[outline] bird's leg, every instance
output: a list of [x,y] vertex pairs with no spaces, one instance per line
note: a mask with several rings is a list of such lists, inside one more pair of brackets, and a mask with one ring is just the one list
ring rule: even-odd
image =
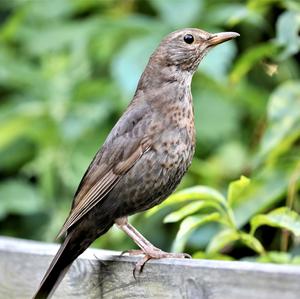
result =
[[189,254],[181,253],[171,253],[165,252],[161,250],[153,245],[129,223],[127,217],[123,217],[115,220],[115,222],[119,228],[127,234],[138,246],[141,250],[134,250],[124,251],[130,255],[134,255],[145,254],[144,258],[137,263],[134,270],[134,275],[136,271],[141,272],[143,267],[147,261],[151,259],[170,258],[190,258]]

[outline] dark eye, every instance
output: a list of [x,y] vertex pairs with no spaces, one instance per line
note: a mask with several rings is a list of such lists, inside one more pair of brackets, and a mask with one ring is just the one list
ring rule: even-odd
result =
[[189,34],[186,34],[184,37],[184,41],[188,44],[192,44],[194,42],[194,38],[193,35]]

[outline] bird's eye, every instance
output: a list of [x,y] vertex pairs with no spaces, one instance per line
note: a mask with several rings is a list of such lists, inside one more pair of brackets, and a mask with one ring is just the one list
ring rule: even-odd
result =
[[192,44],[194,42],[194,38],[193,35],[189,34],[186,34],[184,37],[184,41],[188,44]]

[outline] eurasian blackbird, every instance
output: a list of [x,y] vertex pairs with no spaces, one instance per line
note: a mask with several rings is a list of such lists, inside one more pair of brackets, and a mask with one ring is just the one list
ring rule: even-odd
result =
[[50,265],[36,293],[33,298],[49,298],[73,262],[94,240],[108,231],[115,224],[132,238],[141,250],[132,252],[133,254],[142,252],[145,256],[136,266],[139,270],[149,258],[186,257],[186,254],[170,253],[164,252],[154,246],[148,241],[127,222],[127,216],[150,208],[160,203],[172,193],[189,167],[194,153],[195,145],[195,138],[194,117],[191,90],[191,83],[192,77],[202,59],[209,50],[215,46],[238,36],[236,32],[226,32],[213,34],[194,28],[189,28],[176,31],[166,36],[152,55],[139,81],[134,97],[125,111],[108,136],[102,147],[97,153],[85,173],[75,194],[70,213],[58,236],[65,236],[64,241]]

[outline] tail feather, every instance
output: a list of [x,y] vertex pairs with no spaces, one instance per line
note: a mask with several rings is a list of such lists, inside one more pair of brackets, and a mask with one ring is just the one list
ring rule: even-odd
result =
[[90,223],[81,223],[81,226],[75,228],[69,232],[50,265],[37,291],[33,297],[33,299],[49,299],[63,278],[70,267],[73,261],[84,251],[85,251],[94,240],[109,230],[109,229],[113,224],[111,217],[106,217],[108,218],[98,219],[98,223],[94,223],[92,224],[102,228],[99,230],[93,229],[90,225],[86,225]]
[[77,257],[86,248],[84,248],[78,252],[79,250],[74,251],[74,246],[73,251],[70,245],[71,235],[72,234],[68,235],[56,254],[47,271],[37,291],[33,297],[33,299],[45,299],[50,298],[57,287],[65,275],[72,263]]

